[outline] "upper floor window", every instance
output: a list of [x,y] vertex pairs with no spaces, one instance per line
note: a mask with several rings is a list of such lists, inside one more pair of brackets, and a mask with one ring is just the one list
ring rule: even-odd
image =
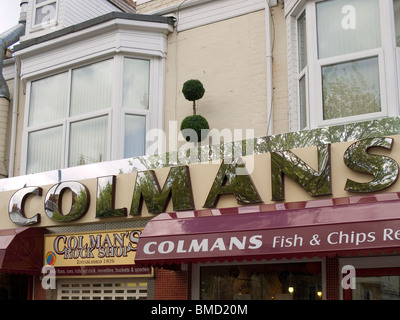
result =
[[28,87],[29,105],[25,122],[24,138],[27,151],[23,161],[23,166],[26,174],[34,173],[122,158],[144,155],[146,150],[146,130],[151,124],[151,113],[155,110],[151,96],[151,59],[142,59],[119,56],[32,81]]
[[341,123],[398,115],[398,100],[397,75],[394,20],[385,17],[392,17],[399,11],[396,7],[398,0],[393,1],[381,0],[331,0],[329,1],[309,1],[301,8],[297,8],[297,14],[291,16],[297,35],[297,71],[292,72],[296,75],[296,87],[290,88],[297,92],[297,106],[290,106],[298,110],[297,129],[305,129]]
[[44,27],[44,26],[55,22],[57,14],[57,1],[53,0],[34,0],[33,19],[32,19],[34,28],[35,27],[40,27],[40,26]]

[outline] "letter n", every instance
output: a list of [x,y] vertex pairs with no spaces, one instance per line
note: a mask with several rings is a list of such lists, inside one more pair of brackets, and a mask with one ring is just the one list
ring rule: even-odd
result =
[[130,215],[138,215],[141,211],[143,200],[145,201],[149,213],[160,213],[165,211],[170,199],[172,196],[173,208],[174,211],[187,210],[194,210],[194,205],[191,184],[189,170],[189,166],[179,166],[177,167],[171,167],[169,173],[162,189],[160,187],[156,176],[153,170],[146,171],[137,173],[135,188],[132,200]]
[[295,182],[312,196],[330,195],[332,193],[331,189],[330,166],[330,144],[317,146],[318,154],[318,171],[316,171],[308,165],[302,160],[290,151],[271,152],[272,198],[273,201],[285,200],[284,191],[284,174],[294,180]]

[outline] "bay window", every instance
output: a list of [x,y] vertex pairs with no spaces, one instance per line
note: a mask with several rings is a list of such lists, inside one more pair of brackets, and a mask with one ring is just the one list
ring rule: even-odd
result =
[[24,141],[26,153],[22,163],[22,170],[29,174],[69,167],[118,159],[144,155],[146,151],[146,130],[155,122],[150,119],[155,111],[154,102],[151,96],[152,86],[151,68],[152,64],[151,59],[118,56],[88,64],[43,78],[33,80],[28,83],[28,104],[26,113]]
[[297,119],[292,126],[292,130],[312,128],[398,115],[398,100],[396,54],[396,39],[395,32],[398,28],[393,17],[400,16],[398,0],[391,1],[379,0],[316,0],[300,2],[293,8],[289,17],[296,31],[296,48],[291,51],[296,52],[297,72],[292,66],[292,76],[296,75],[290,91],[297,92],[295,101],[290,107],[293,113],[297,115]]

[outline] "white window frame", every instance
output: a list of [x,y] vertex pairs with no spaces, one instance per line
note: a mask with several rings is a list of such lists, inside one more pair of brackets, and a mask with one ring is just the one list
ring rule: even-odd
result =
[[[289,95],[297,97],[291,101],[291,131],[300,130],[300,98],[299,81],[303,75],[298,68],[298,41],[297,20],[305,9],[306,13],[307,29],[307,50],[308,64],[305,72],[307,91],[307,110],[308,124],[304,129],[310,129],[359,121],[378,119],[384,117],[399,116],[400,73],[397,64],[400,68],[400,50],[396,50],[393,5],[393,1],[379,0],[381,29],[381,47],[322,59],[318,59],[317,25],[316,14],[316,3],[328,0],[311,0],[309,1],[300,1],[292,7],[287,17],[289,25],[288,45],[293,47],[288,49],[289,59],[289,75],[293,80],[289,82]],[[375,56],[378,58],[381,104],[381,111],[379,112],[346,117],[326,120],[323,119],[322,72],[322,67],[328,65],[347,62]]]
[[[38,4],[36,4],[36,0],[33,0],[32,19],[32,31],[41,30],[47,28],[52,27],[56,25],[58,20],[59,2],[59,0],[47,0],[42,3]],[[44,23],[42,22],[38,24],[35,24],[36,17],[36,13],[37,9],[41,8],[54,3],[56,4],[55,14],[54,18]]]
[[[25,107],[24,127],[22,140],[21,175],[27,174],[28,147],[29,133],[58,126],[63,126],[62,140],[63,144],[59,169],[67,168],[69,165],[69,151],[70,131],[71,123],[96,118],[102,116],[108,116],[108,132],[107,151],[106,158],[102,161],[110,161],[124,158],[124,143],[125,115],[129,114],[146,116],[146,136],[150,129],[162,128],[162,122],[163,114],[162,110],[163,102],[163,96],[162,92],[163,82],[162,78],[164,63],[162,58],[144,55],[124,54],[120,53],[99,58],[95,60],[89,60],[62,70],[48,74],[37,76],[27,81],[27,87]],[[69,116],[70,105],[71,83],[72,71],[78,68],[88,66],[112,58],[114,67],[113,74],[113,84],[112,101],[109,108],[78,115],[74,116]],[[29,126],[29,114],[31,90],[31,86],[32,82],[51,76],[59,74],[64,72],[68,72],[68,107],[64,118],[50,122],[33,126]],[[135,59],[148,60],[150,64],[149,97],[149,109],[122,108],[122,103],[123,81],[123,63],[125,57]],[[146,137],[146,152],[150,143]]]

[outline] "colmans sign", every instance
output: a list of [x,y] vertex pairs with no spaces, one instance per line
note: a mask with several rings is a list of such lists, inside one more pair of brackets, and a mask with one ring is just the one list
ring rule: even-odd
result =
[[[217,172],[210,178],[201,172],[199,165],[183,165],[170,168],[161,189],[155,170],[126,174],[123,182],[116,175],[97,177],[97,189],[93,189],[93,183],[82,181],[70,181],[60,182],[48,188],[37,186],[27,186],[17,191],[9,198],[8,207],[9,218],[14,224],[22,226],[39,225],[44,211],[46,219],[58,223],[67,223],[84,218],[89,210],[96,219],[130,216],[140,218],[144,201],[149,214],[157,214],[165,211],[171,199],[174,211],[191,210],[196,209],[194,202],[195,193],[206,192],[207,196],[196,200],[197,207],[214,208],[218,205],[222,195],[233,195],[238,205],[255,204],[265,202],[265,194],[271,194],[271,201],[285,201],[285,175],[312,197],[332,195],[332,159],[340,167],[336,171],[337,177],[347,171],[348,176],[341,187],[342,191],[360,193],[378,192],[392,186],[398,178],[399,168],[397,161],[391,156],[394,137],[376,137],[349,143],[343,151],[335,145],[325,144],[315,147],[316,151],[311,155],[314,166],[310,165],[294,152],[286,150],[256,156],[263,156],[262,161],[256,162],[252,174],[237,174],[237,168],[245,169],[246,165],[242,163],[220,163]],[[116,205],[116,195],[127,190],[132,190],[128,196],[124,196],[125,205]],[[30,200],[41,201],[44,210],[33,212],[32,206],[26,205]],[[370,178],[365,181],[364,173]]]

